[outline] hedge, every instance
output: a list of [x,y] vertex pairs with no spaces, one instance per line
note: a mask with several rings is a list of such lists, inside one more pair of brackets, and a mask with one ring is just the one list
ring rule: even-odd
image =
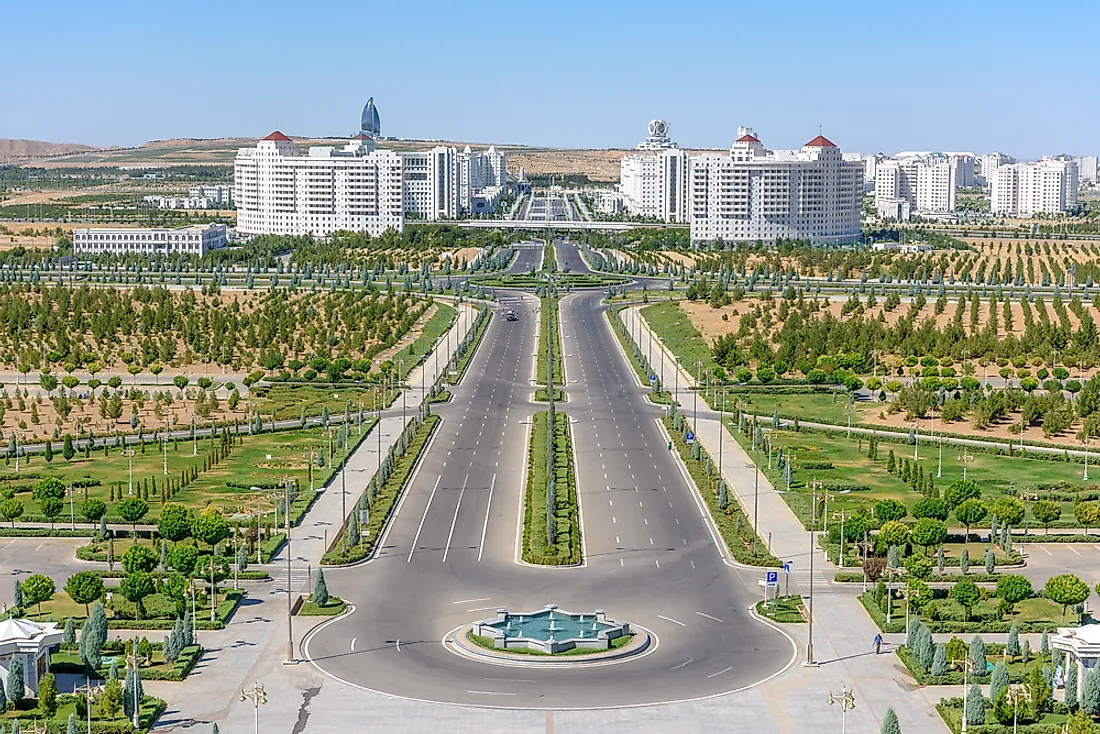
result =
[[[968,734],[1020,734],[1063,734],[1064,730],[1063,724],[1019,724],[1014,728],[1012,724],[987,723],[979,725],[968,724],[967,730]],[[961,719],[962,699],[958,697],[941,699],[935,708],[953,734],[961,734]],[[993,719],[991,712],[987,707],[987,721]],[[1056,709],[1061,702],[1055,701]]]
[[[184,680],[194,667],[205,651],[200,645],[195,644],[182,649],[179,656],[172,669],[168,671],[158,668],[141,669],[141,677],[143,681],[154,680],[179,682]],[[50,663],[50,671],[56,673],[73,674],[84,676],[86,671],[82,664],[67,662]],[[109,670],[104,666],[97,671],[101,678],[106,679]],[[152,643],[153,649],[163,649],[163,643]],[[103,652],[109,652],[106,645]]]
[[[346,554],[335,550],[326,551],[320,562],[325,565],[344,565],[357,562],[370,556],[390,516],[398,498],[402,493],[429,439],[441,419],[434,413],[427,416],[416,430],[404,455],[395,458],[392,472],[386,482],[379,488],[372,504],[367,528],[360,528],[361,540],[360,545],[349,547]],[[342,527],[340,532],[334,537],[332,543],[337,544],[343,531]],[[358,512],[353,506],[352,512]]]
[[[933,633],[976,634],[1007,633],[1015,625],[1020,633],[1036,633],[1044,631],[1054,632],[1058,625],[1052,622],[1014,622],[996,621],[974,622],[939,621],[926,621],[922,619],[922,624]],[[873,592],[869,590],[860,595],[859,600],[871,618],[883,633],[905,633],[904,607],[900,615],[894,614],[889,625],[885,620],[885,614],[879,607],[873,596]]]
[[557,495],[557,503],[554,521],[556,536],[553,546],[547,546],[547,491],[549,479],[547,475],[548,411],[536,413],[528,453],[528,463],[524,502],[524,523],[522,544],[524,561],[531,564],[557,566],[577,565],[582,561],[578,501],[568,415],[555,410],[553,450],[554,479]]
[[[934,574],[925,582],[930,584],[937,583],[954,583],[965,577],[975,583],[994,583],[1002,579],[1002,574],[971,573],[966,575],[960,574]],[[862,572],[838,572],[834,577],[833,581],[840,583],[861,583],[866,579]],[[893,583],[904,583],[905,577],[900,575],[894,579]],[[887,580],[882,576],[882,580]]]
[[52,529],[48,528],[31,528],[17,527],[13,528],[8,526],[6,527],[0,527],[0,537],[38,537],[47,538],[51,537],[62,538],[85,537],[94,537],[98,531],[91,529],[71,529],[67,528],[63,529],[59,528]]
[[[921,685],[963,685],[963,671],[951,670],[941,676],[934,676],[924,670],[915,653],[906,646],[902,645],[895,650],[898,657],[903,663],[917,682]],[[1003,646],[995,643],[986,643],[986,654],[991,661],[1002,656]],[[979,673],[973,672],[968,675],[967,681],[982,684],[987,684],[991,677],[991,672]],[[1009,670],[1010,683],[1025,683],[1028,673]],[[1036,650],[1036,655],[1031,659],[1039,666],[1050,663],[1048,659],[1038,655]]]

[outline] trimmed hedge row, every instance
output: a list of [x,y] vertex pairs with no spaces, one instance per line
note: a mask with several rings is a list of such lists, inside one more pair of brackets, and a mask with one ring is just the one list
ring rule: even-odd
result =
[[554,519],[556,538],[553,546],[546,546],[547,502],[547,488],[548,482],[546,448],[548,441],[548,412],[536,413],[529,447],[527,478],[524,497],[523,560],[531,564],[557,566],[578,565],[581,561],[581,545],[578,502],[568,415],[555,410],[554,437],[554,472],[557,503]]
[[[1036,633],[1044,631],[1052,632],[1056,630],[1057,624],[1050,622],[1016,622],[992,621],[978,622],[932,621],[920,620],[933,633],[979,634],[992,633],[1008,633],[1014,624],[1020,633]],[[873,592],[869,590],[858,597],[861,603],[871,618],[883,633],[905,633],[904,612],[899,620],[895,614],[890,623],[886,623],[884,614],[873,597]]]
[[[896,649],[896,654],[917,682],[921,685],[964,685],[963,672],[952,670],[941,676],[935,676],[925,671],[914,652],[903,644]],[[991,677],[991,672],[979,673],[973,672],[968,675],[968,681],[982,684],[988,683]],[[1000,657],[1004,646],[986,642],[986,653],[989,658]],[[1026,682],[1027,674],[1009,669],[1010,683],[1021,683]],[[1041,655],[1037,655],[1031,659],[1040,667],[1049,661]]]

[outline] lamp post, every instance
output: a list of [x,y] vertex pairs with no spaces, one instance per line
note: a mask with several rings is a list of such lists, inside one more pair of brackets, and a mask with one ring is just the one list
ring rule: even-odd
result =
[[128,458],[129,473],[128,476],[128,495],[133,495],[133,475],[132,460],[135,453],[135,449],[125,449],[124,453]]
[[284,485],[286,511],[284,512],[286,545],[285,549],[287,573],[287,606],[288,638],[287,659],[285,664],[294,664],[298,662],[294,655],[293,628],[293,607],[291,585],[291,562],[292,558],[291,547],[291,532],[289,520],[289,514],[290,498],[289,494],[290,482],[286,478]]
[[1087,482],[1089,478],[1088,471],[1088,435],[1086,435],[1084,442],[1085,449],[1084,456],[1084,465],[1083,480]]
[[139,717],[140,711],[139,686],[139,669],[141,658],[139,646],[137,637],[135,638],[132,651],[130,655],[126,656],[126,662],[128,666],[132,666],[134,673],[134,682],[132,686],[133,697],[132,724],[135,729],[140,729],[140,721]]
[[974,665],[968,654],[963,658],[964,677],[962,701],[963,699],[962,712],[961,733],[966,734],[967,730],[967,712],[968,674]]
[[92,684],[90,678],[86,676],[86,684],[82,686],[78,686],[74,687],[74,693],[85,694],[87,703],[86,707],[87,715],[87,734],[92,734],[91,715],[93,697],[99,694],[102,690],[103,686]]
[[846,734],[846,717],[847,711],[855,709],[855,699],[853,689],[849,687],[842,687],[842,691],[839,695],[835,695],[830,691],[829,697],[827,701],[829,705],[839,705],[841,710],[842,726],[841,734]]
[[816,490],[817,482],[815,477],[811,485],[812,499],[812,516],[809,535],[810,539],[809,558],[809,599],[808,622],[808,637],[806,666],[816,666],[813,651],[813,580],[816,515]]
[[259,734],[258,717],[259,706],[267,703],[267,698],[263,685],[257,682],[253,687],[242,690],[238,701],[251,701],[254,707],[254,730],[255,734]]

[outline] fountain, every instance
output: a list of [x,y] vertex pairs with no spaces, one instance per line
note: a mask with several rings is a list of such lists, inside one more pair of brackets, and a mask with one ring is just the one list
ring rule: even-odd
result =
[[491,639],[495,648],[503,650],[514,649],[524,649],[551,654],[559,653],[579,648],[595,652],[612,649],[612,641],[626,635],[632,634],[629,624],[609,620],[601,609],[591,613],[575,614],[559,609],[552,603],[540,611],[525,613],[511,613],[504,609],[498,609],[496,619],[478,621],[470,629],[474,634]]

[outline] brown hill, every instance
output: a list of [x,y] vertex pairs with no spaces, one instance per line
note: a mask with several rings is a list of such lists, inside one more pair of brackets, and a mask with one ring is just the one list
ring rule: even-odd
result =
[[25,162],[25,161],[96,150],[95,148],[86,145],[69,143],[57,143],[33,140],[0,138],[0,163]]

